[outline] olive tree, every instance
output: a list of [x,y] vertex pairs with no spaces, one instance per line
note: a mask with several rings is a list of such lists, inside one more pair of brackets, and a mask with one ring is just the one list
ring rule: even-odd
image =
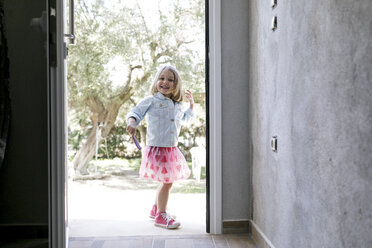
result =
[[[79,148],[73,159],[73,164],[76,174],[87,174],[87,167],[89,162],[95,154],[96,148],[110,133],[118,121],[122,109],[128,109],[140,99],[146,95],[151,81],[159,65],[171,63],[177,67],[187,87],[192,87],[201,91],[205,90],[199,86],[204,77],[203,55],[195,47],[203,45],[204,31],[204,10],[203,1],[199,0],[188,1],[187,4],[176,1],[157,1],[156,12],[149,17],[145,10],[146,5],[141,1],[117,1],[113,7],[101,0],[78,0],[76,4],[76,15],[75,19],[77,44],[69,49],[68,68],[69,120],[72,125],[77,125],[82,128],[79,132]],[[113,58],[118,59],[125,67],[125,73],[119,86],[114,85],[110,77],[110,72],[107,66]],[[142,138],[144,138],[144,129],[140,129]]]

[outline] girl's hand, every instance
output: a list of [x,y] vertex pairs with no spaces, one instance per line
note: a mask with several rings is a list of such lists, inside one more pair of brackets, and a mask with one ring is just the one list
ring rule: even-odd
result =
[[194,100],[192,94],[190,90],[186,90],[185,95],[185,96],[189,102],[190,104],[190,108],[193,109],[194,104]]
[[133,137],[135,135],[136,131],[136,120],[133,118],[129,118],[127,122],[127,124],[126,131]]

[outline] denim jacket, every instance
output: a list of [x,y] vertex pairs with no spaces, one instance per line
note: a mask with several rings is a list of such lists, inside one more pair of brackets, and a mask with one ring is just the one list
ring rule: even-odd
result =
[[182,111],[182,104],[179,102],[175,102],[158,92],[154,95],[143,98],[126,116],[127,121],[131,117],[135,117],[137,126],[146,115],[147,124],[146,145],[160,147],[173,147],[178,145],[178,136],[180,132],[182,122],[188,122],[192,119],[194,115],[191,109],[189,107],[186,111]]

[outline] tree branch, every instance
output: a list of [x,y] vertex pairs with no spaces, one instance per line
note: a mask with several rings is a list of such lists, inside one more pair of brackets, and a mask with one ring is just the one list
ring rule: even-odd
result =
[[93,112],[99,113],[105,110],[103,103],[99,100],[97,96],[95,96],[89,95],[91,96],[86,97],[84,103],[88,106],[92,113]]
[[137,104],[135,100],[131,97],[128,99],[130,100],[132,104],[136,106]]
[[85,98],[84,102],[88,107],[94,116],[96,116],[97,117],[93,119],[97,119],[97,121],[101,121],[104,120],[106,113],[107,112],[104,106],[104,105],[97,96],[92,96],[92,95]]
[[129,65],[129,71],[127,80],[123,89],[119,94],[118,96],[121,101],[123,102],[130,98],[133,94],[132,90],[133,88],[131,84],[132,84],[132,74],[135,69],[139,69],[142,68],[142,65],[134,65],[136,66]]
[[148,33],[150,33],[145,20],[140,6],[138,2],[138,0],[136,1],[136,5],[140,14],[141,20],[142,20],[142,24],[144,25],[147,36],[147,39],[150,39],[150,34]]
[[134,66],[129,65],[129,68],[130,72],[129,72],[127,80],[126,85],[130,84],[132,81],[132,74],[135,69],[139,69],[143,68],[142,65],[138,65]]

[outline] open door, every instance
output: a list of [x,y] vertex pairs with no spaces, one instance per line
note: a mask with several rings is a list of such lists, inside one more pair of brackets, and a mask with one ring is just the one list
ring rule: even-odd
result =
[[[73,33],[65,35],[65,4],[64,0],[49,0],[48,5],[48,30],[49,34],[48,39],[48,63],[49,67],[48,74],[49,89],[48,87],[49,103],[49,141],[49,200],[49,247],[54,248],[63,248],[68,247],[68,229],[67,206],[67,185],[66,172],[67,168],[66,164],[67,138],[66,111],[67,113],[66,102],[66,66],[65,59],[67,55],[67,46],[65,41],[65,37],[73,41],[74,39]],[[73,14],[73,0],[70,0],[70,9]],[[68,31],[73,31],[73,28]]]
[[[48,129],[49,137],[49,220],[49,237],[50,241],[49,248],[63,248],[68,247],[67,182],[67,105],[66,97],[67,93],[66,66],[65,60],[67,55],[68,43],[74,43],[73,22],[74,0],[68,0],[69,23],[68,34],[65,29],[65,18],[66,14],[65,7],[65,0],[48,0],[47,14],[48,22],[48,67],[49,123]],[[221,174],[222,170],[221,161],[221,87],[220,76],[221,72],[220,49],[220,0],[206,0],[206,15],[207,21],[206,40],[207,84],[208,123],[209,123],[207,138],[208,148],[207,175],[210,181],[207,186],[207,232],[214,234],[222,234],[222,199]]]

